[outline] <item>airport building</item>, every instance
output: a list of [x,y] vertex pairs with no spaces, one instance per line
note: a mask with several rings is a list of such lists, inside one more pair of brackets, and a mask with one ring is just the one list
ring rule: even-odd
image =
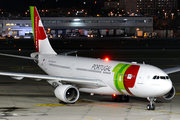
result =
[[157,15],[161,13],[162,12],[167,15],[171,15],[173,11],[173,10],[177,10],[177,6],[178,6],[177,0],[112,0],[104,2],[104,7],[105,9],[109,9],[111,8],[119,10],[123,10],[127,12],[129,12],[129,14],[134,13],[138,13],[148,15]]
[[[87,35],[102,36],[136,36],[138,32],[138,31],[142,31],[143,33],[148,32],[152,33],[153,31],[153,17],[41,17],[42,21],[46,30],[47,34],[52,35],[54,36],[52,37],[59,37],[63,35],[65,36],[68,35],[68,36],[75,35],[82,35],[89,36]],[[32,35],[32,27],[30,17],[29,20],[22,20],[24,19],[18,20],[0,20],[0,34],[4,35],[19,36],[23,36],[27,37]]]

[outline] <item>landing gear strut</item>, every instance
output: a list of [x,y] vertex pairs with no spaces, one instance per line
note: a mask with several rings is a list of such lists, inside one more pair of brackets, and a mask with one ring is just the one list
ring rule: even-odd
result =
[[66,104],[66,103],[60,100],[58,100],[58,103],[61,104]]
[[129,96],[125,95],[113,95],[112,97],[112,101],[115,102],[129,102]]
[[147,98],[149,102],[150,100],[150,104],[147,105],[147,110],[155,110],[155,106],[154,103],[153,105],[154,101],[156,101],[156,98],[154,97],[148,97],[149,98]]

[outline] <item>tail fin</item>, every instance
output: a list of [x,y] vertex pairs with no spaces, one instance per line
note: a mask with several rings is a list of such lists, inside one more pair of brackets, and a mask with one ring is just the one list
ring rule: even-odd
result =
[[32,25],[34,37],[34,40],[36,52],[38,52],[46,54],[57,54],[52,48],[49,42],[49,40],[45,32],[45,29],[44,28],[41,20],[36,7],[32,6],[30,6],[30,10]]

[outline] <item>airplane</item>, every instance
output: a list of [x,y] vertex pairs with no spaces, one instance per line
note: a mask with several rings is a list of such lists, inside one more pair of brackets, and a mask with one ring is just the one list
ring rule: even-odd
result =
[[0,53],[0,55],[15,57],[26,59],[34,60],[41,69],[47,73],[47,75],[25,73],[5,72],[0,72],[0,75],[9,76],[15,79],[20,80],[24,78],[32,78],[36,80],[45,80],[49,83],[55,88],[54,93],[56,97],[59,101],[59,103],[65,103],[72,104],[76,102],[79,98],[81,92],[93,94],[112,95],[112,101],[117,102],[121,101],[125,102],[129,102],[129,96],[133,96],[143,98],[147,98],[150,102],[147,106],[147,110],[155,110],[155,106],[154,103],[158,97],[162,98],[166,100],[171,100],[175,95],[175,89],[170,78],[168,74],[180,71],[180,67],[169,68],[161,70],[160,68],[150,65],[144,64],[146,63],[141,64],[134,62],[128,62],[108,60],[92,58],[88,58],[75,56],[67,56],[72,52],[68,52],[63,54],[58,54],[55,52],[50,44],[37,9],[35,6],[30,6],[30,10],[32,25],[34,36],[35,48],[36,52],[31,53],[29,57]]

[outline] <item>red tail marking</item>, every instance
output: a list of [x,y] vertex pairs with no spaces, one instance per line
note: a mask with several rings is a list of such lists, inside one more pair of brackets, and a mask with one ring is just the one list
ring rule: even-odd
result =
[[35,29],[34,27],[35,31],[35,46],[36,52],[39,52],[39,40],[44,40],[46,38],[46,34],[44,30],[43,26],[39,26],[39,24],[40,18],[36,8],[34,8],[34,19]]

